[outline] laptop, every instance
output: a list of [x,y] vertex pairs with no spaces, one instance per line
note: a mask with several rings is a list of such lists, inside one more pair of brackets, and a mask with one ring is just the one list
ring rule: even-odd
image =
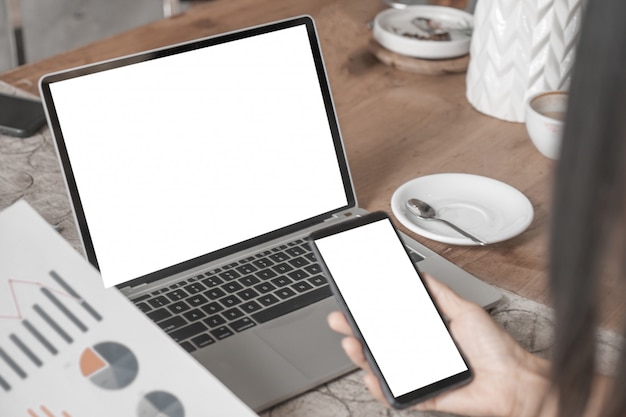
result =
[[[314,230],[367,213],[358,207],[313,20],[307,15],[46,75],[39,83],[87,259],[99,270],[105,286],[117,288],[255,411],[260,411],[355,369],[340,348],[340,337],[327,327],[326,316],[337,307],[314,256],[308,251],[307,236]],[[405,235],[420,268],[442,280],[464,296],[486,307],[497,303],[502,294]]]

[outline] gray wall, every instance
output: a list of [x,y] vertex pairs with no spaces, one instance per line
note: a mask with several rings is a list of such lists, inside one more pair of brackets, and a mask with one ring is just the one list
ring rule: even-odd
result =
[[0,71],[3,71],[13,67],[15,65],[14,56],[12,49],[12,40],[7,6],[4,0],[0,0]]
[[[34,62],[42,59],[153,21],[164,17],[164,0],[17,0],[20,8],[26,62]],[[4,70],[14,65],[9,40],[7,0],[0,0],[0,70]]]

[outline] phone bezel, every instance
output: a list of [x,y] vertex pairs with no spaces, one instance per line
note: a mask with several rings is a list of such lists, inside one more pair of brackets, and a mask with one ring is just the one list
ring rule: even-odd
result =
[[351,313],[318,248],[314,241],[322,238],[375,222],[385,220],[389,221],[397,237],[405,250],[408,260],[413,265],[417,275],[424,286],[428,295],[433,303],[445,327],[450,334],[448,324],[437,305],[417,267],[410,258],[408,250],[403,243],[398,231],[387,213],[378,211],[351,220],[340,224],[333,225],[312,233],[309,237],[309,243],[322,268],[324,274],[328,281],[334,296],[347,319],[355,336],[362,343],[365,356],[372,370],[380,382],[383,393],[391,406],[397,409],[403,409],[435,396],[444,391],[469,383],[473,377],[473,372],[465,356],[454,339],[451,335],[454,344],[466,366],[467,370],[431,384],[414,390],[401,396],[395,397],[392,393],[387,382],[370,350],[368,345],[361,333],[359,327]]

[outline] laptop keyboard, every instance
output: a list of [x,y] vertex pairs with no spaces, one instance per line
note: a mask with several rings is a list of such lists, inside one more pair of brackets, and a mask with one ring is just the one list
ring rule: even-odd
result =
[[268,321],[326,298],[332,294],[327,282],[307,242],[300,239],[216,269],[211,270],[173,285],[130,300],[186,350],[191,352]]
[[[192,352],[223,339],[319,301],[333,295],[320,267],[306,240],[300,239],[222,267],[210,270],[196,276],[131,300],[141,310],[187,351]],[[410,250],[410,256],[415,264],[423,259],[417,252]]]

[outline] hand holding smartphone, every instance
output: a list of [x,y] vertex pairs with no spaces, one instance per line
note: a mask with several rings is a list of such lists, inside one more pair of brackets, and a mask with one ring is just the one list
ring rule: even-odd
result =
[[443,319],[389,217],[384,212],[376,212],[341,225],[333,226],[311,234],[311,245],[321,262],[334,293],[356,336],[363,345],[365,355],[373,371],[378,377],[387,400],[394,408],[405,408],[438,394],[443,391],[469,382],[472,377],[471,369],[452,338]]

